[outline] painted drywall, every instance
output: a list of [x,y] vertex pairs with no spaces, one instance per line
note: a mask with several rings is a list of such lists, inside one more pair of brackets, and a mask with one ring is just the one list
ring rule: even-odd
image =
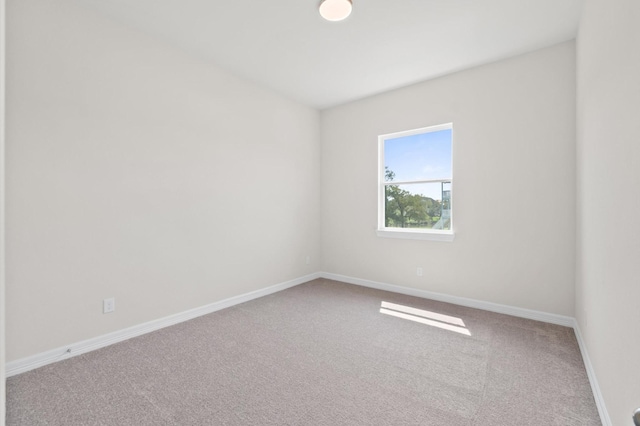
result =
[[[6,399],[6,386],[5,337],[5,250],[4,204],[5,198],[5,163],[4,159],[5,141],[5,31],[0,29],[0,426],[5,425]],[[5,29],[5,0],[0,0],[0,28]]]
[[577,40],[578,96],[577,108],[578,244],[576,316],[613,425],[630,425],[632,412],[640,406],[640,371],[637,364],[640,354],[640,286],[638,281],[640,252],[640,143],[640,53],[640,2],[633,0],[587,0]]
[[[322,111],[322,230],[323,270],[332,273],[563,315],[573,316],[575,263],[575,43],[569,42],[552,47]],[[377,212],[377,135],[429,126],[449,122],[454,124],[453,195],[455,240],[451,243],[384,238],[376,236]],[[424,268],[424,276],[417,277],[416,267]]]
[[[94,14],[75,1],[17,0],[7,3],[7,301],[7,362],[300,277],[319,270],[319,182],[319,112],[232,76],[213,65],[202,64],[166,44]],[[102,314],[102,299],[115,296],[115,313]]]

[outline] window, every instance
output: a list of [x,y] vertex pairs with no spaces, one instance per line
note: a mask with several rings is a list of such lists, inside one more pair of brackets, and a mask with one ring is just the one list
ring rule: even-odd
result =
[[379,136],[379,191],[378,236],[453,241],[452,190],[453,186],[452,171],[452,133],[453,127],[452,123]]

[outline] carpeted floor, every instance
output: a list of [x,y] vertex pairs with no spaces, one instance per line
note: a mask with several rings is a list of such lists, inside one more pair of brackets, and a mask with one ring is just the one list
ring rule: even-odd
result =
[[321,279],[7,379],[7,425],[409,425],[584,426],[601,424],[573,330],[559,326]]

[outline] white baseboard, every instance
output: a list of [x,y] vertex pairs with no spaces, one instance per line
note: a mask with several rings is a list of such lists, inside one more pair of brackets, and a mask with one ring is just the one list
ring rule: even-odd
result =
[[302,277],[265,288],[226,299],[166,317],[141,324],[93,338],[13,361],[6,364],[6,378],[31,370],[65,359],[92,351],[116,343],[207,314],[242,303],[293,287],[320,277],[320,273],[314,273]]
[[611,426],[611,421],[604,402],[593,367],[591,363],[578,325],[575,318],[484,301],[384,283],[325,272],[318,272],[248,293],[226,299],[170,316],[90,339],[7,363],[6,368],[6,377],[10,377],[51,363],[85,353],[166,327],[242,303],[290,288],[318,278],[323,278],[366,287],[440,301],[498,313],[550,323],[573,328],[575,332],[597,407],[603,426]]
[[367,287],[434,300],[459,305],[493,312],[550,323],[569,327],[573,327],[575,320],[571,317],[554,314],[522,308],[499,304],[473,299],[455,296],[434,292],[367,280],[341,275],[331,273],[321,272],[320,276],[324,278]]
[[450,303],[463,306],[530,319],[573,328],[575,333],[585,366],[596,404],[603,426],[612,426],[597,379],[578,325],[576,319],[571,317],[548,313],[473,299],[466,298],[401,286],[362,279],[331,273],[321,272],[319,277],[381,290]]
[[605,405],[604,399],[599,386],[593,366],[591,363],[579,325],[575,319],[573,327],[580,349],[587,374],[592,390],[596,404],[603,426],[612,426],[612,423]]

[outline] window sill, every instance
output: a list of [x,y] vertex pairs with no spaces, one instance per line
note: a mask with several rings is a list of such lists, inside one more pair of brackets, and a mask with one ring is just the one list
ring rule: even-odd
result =
[[388,228],[386,229],[378,229],[376,232],[378,237],[425,240],[449,242],[453,241],[455,235],[453,231],[416,230],[417,229]]

